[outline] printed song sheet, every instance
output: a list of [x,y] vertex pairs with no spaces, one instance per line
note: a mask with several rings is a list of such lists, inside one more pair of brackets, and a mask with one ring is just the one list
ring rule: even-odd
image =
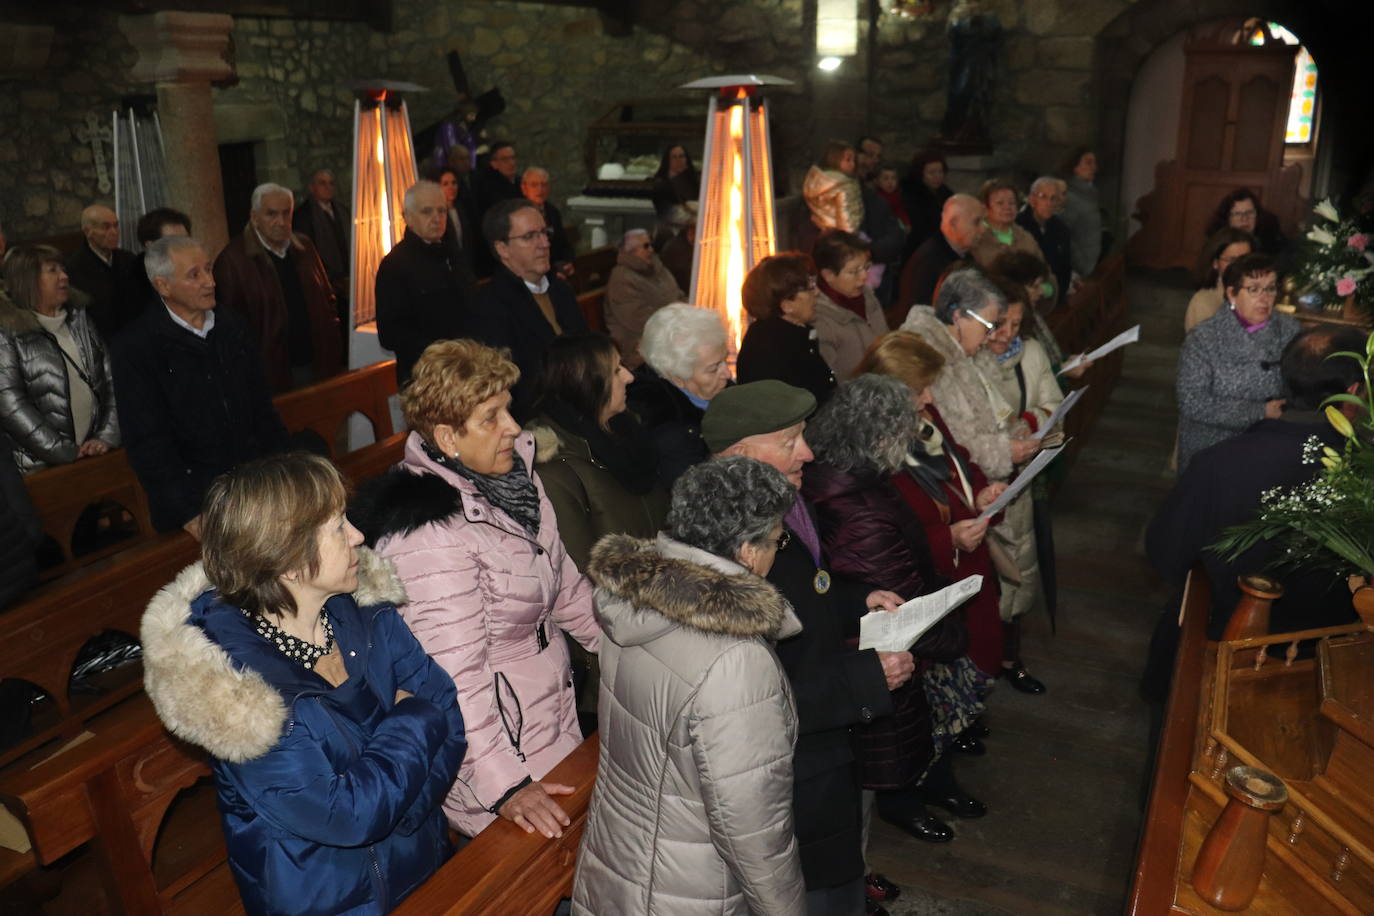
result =
[[975,595],[981,587],[983,579],[982,575],[973,575],[934,593],[909,600],[894,612],[878,611],[868,613],[860,619],[860,649],[875,649],[879,651],[906,651],[929,629],[944,616]]
[[1083,388],[1074,390],[1065,398],[1051,415],[1040,427],[1037,432],[1033,434],[1031,438],[1039,440],[1044,438],[1055,426],[1059,424],[1090,386],[1084,386]]
[[1075,368],[1084,362],[1098,359],[1122,347],[1139,341],[1140,325],[1136,325],[1099,347],[1085,354],[1074,357],[1064,364],[1057,374],[1061,375]]
[[1067,439],[1064,444],[1052,449],[1043,450],[1026,466],[1001,495],[978,516],[979,519],[989,519],[1004,509],[1033,479],[1045,467],[1067,446]]

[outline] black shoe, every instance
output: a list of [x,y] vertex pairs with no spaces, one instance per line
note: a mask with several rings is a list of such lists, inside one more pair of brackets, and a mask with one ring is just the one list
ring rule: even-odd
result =
[[979,739],[988,738],[992,732],[981,716],[974,720],[970,726],[964,730],[963,734]]
[[986,748],[982,741],[966,730],[953,738],[950,744],[955,751],[973,756],[983,756],[986,752]]
[[1046,687],[1042,682],[1029,674],[1024,665],[1018,660],[1013,667],[1003,667],[1001,675],[1014,689],[1025,694],[1038,695],[1046,692]]
[[865,916],[889,916],[889,912],[875,900],[869,899],[865,899]]
[[880,903],[887,902],[897,899],[901,893],[901,889],[884,876],[876,872],[872,872],[865,876],[865,892],[867,900]]
[[919,814],[901,821],[893,820],[888,822],[902,829],[917,839],[932,843],[946,843],[951,841],[954,835],[951,827],[940,820],[928,814]]
[[934,793],[922,792],[921,799],[924,803],[936,805],[942,807],[961,818],[969,819],[980,818],[986,815],[987,809],[985,804],[961,790],[952,793],[940,795]]

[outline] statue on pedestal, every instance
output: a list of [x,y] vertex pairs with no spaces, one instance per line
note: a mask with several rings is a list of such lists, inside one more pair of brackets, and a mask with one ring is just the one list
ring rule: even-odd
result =
[[941,145],[948,151],[975,153],[991,152],[992,143],[987,130],[991,109],[996,69],[1003,36],[1001,23],[995,14],[984,11],[979,0],[957,0],[950,12],[947,28],[950,43],[947,106],[942,126]]

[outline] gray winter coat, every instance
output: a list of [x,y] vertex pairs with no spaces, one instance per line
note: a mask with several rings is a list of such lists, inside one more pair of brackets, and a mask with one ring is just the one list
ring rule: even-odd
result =
[[730,916],[734,914],[803,914],[805,893],[792,814],[792,761],[798,722],[788,680],[768,641],[800,632],[796,617],[774,587],[737,564],[659,535],[655,542],[611,534],[594,548],[589,572],[597,584],[597,612],[602,624],[599,767],[574,882],[573,912],[579,916]]
[[1012,473],[1011,439],[1018,422],[1014,409],[979,371],[975,360],[969,357],[929,306],[914,306],[900,329],[918,334],[945,358],[946,363],[932,387],[935,405],[958,441],[991,481],[1007,480]]
[[[0,424],[13,440],[16,465],[25,473],[75,461],[81,444],[72,425],[66,360],[55,338],[43,329],[32,311],[15,305],[7,297],[0,297]],[[114,448],[120,440],[108,352],[85,308],[70,302],[66,305],[68,325],[79,349],[95,402],[88,438],[98,438]]]
[[1180,353],[1177,394],[1179,408],[1178,465],[1180,476],[1196,452],[1238,434],[1264,418],[1265,402],[1285,396],[1279,365],[1281,352],[1300,329],[1297,321],[1289,315],[1273,311],[1266,327],[1252,334],[1243,328],[1230,307],[1225,307],[1187,333]]

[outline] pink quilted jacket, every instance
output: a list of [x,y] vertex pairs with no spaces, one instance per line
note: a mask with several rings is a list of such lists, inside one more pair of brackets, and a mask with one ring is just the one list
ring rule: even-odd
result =
[[[410,433],[402,465],[439,477],[461,493],[461,513],[379,541],[377,552],[393,561],[410,598],[399,611],[424,648],[454,679],[468,739],[468,751],[444,805],[451,826],[472,837],[497,818],[489,809],[524,778],[540,779],[583,740],[577,721],[568,650],[559,630],[565,630],[592,653],[598,651],[601,634],[593,613],[592,587],[568,556],[558,533],[554,512],[536,475],[541,505],[541,523],[537,542],[503,511],[493,508],[468,481],[431,461],[424,453],[417,433]],[[523,432],[516,441],[516,451],[531,468],[535,449],[531,435]]]

